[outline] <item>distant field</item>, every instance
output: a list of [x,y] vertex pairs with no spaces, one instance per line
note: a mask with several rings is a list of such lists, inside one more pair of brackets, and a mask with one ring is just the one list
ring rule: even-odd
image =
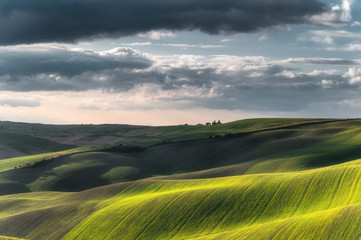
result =
[[206,138],[210,135],[214,136],[220,134],[254,131],[271,128],[288,126],[298,124],[314,122],[333,121],[336,119],[249,119],[226,123],[219,125],[213,125],[209,126],[203,125],[189,125],[167,126],[154,127],[144,126],[120,125],[48,125],[2,122],[0,124],[4,129],[9,129],[9,133],[14,133],[36,137],[61,144],[65,144],[75,146],[82,146],[102,144],[135,144],[144,146],[170,140],[174,141],[199,138]]
[[[330,140],[340,137],[338,133],[344,131],[344,128],[335,128],[334,125],[348,125],[348,122],[332,122],[315,125],[299,125],[299,127],[248,133],[244,135],[223,136],[219,138],[208,138],[162,144],[148,147],[141,151],[132,152],[110,151],[101,146],[75,148],[65,151],[8,159],[0,161],[0,194],[5,194],[32,191],[78,191],[109,184],[154,177],[161,177],[169,179],[194,178],[204,178],[266,172],[273,172],[294,171],[313,168],[315,164],[328,165],[354,159],[361,154],[361,146],[358,142],[342,144]],[[36,163],[45,159],[40,165],[34,168],[20,168],[2,173],[2,171],[10,170],[20,165]],[[329,129],[329,134],[318,135],[320,128]],[[336,152],[342,156],[330,156]],[[323,163],[316,159],[326,159]]]
[[110,124],[106,125],[51,125],[5,122],[0,121],[0,160],[3,159],[66,150],[81,146],[112,144],[139,145],[144,146],[160,143],[166,141],[175,141],[199,138],[207,138],[221,134],[254,131],[270,128],[281,127],[313,122],[331,121],[327,119],[248,119],[217,125],[206,126],[204,125],[184,125],[160,127],[139,126]]
[[[28,239],[325,239],[358,239],[361,234],[361,149],[361,120],[289,119],[254,119],[213,126],[185,126],[171,127],[167,134],[177,140],[142,148],[97,146],[66,151],[55,158],[56,152],[48,155],[26,156],[27,161],[55,157],[42,165],[32,168],[21,168],[0,173],[0,235]],[[0,160],[12,164],[18,164],[23,158]],[[181,140],[192,136],[193,140]],[[145,146],[146,139],[140,145]],[[181,131],[188,128],[188,132]]]

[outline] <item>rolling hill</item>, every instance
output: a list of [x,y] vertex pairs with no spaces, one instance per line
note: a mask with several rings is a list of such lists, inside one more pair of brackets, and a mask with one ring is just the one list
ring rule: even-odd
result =
[[[1,168],[1,161],[17,164],[25,159],[13,158],[0,161],[0,236],[29,239],[359,239],[361,234],[361,167],[361,120],[291,119],[254,119],[213,126],[173,126],[150,142],[148,134],[139,146],[112,144],[71,150],[67,152],[25,157],[26,161],[39,163],[32,167],[13,169]],[[171,142],[158,142],[166,136],[173,136]],[[157,127],[147,127],[149,132],[158,131]],[[133,140],[144,137],[133,133]]]

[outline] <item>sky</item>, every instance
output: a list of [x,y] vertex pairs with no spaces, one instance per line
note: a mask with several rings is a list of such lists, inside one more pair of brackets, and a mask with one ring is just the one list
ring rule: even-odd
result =
[[361,2],[354,0],[142,0],[0,0],[0,120],[60,124],[80,123],[85,124],[113,123],[124,124],[151,125],[194,124],[220,120],[224,122],[248,118],[267,117],[361,118]]

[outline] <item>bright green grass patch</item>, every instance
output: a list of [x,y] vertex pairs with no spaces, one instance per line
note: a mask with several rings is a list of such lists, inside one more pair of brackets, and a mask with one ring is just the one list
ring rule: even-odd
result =
[[[361,230],[357,227],[361,223],[358,204],[361,204],[361,160],[318,169],[288,173],[256,174],[208,179],[180,180],[144,180],[107,186],[73,194],[59,193],[46,193],[37,197],[36,193],[6,196],[0,197],[0,203],[5,212],[0,218],[0,232],[5,235],[33,239],[180,239],[205,236],[223,239],[216,234],[225,234],[225,239],[247,239],[266,239],[273,234],[278,234],[283,228],[287,237],[302,239],[302,237],[328,237],[330,233],[322,229],[331,229],[339,215],[347,217],[351,213],[350,221],[346,219],[340,234],[335,236],[351,236]],[[21,212],[17,212],[21,200],[27,202]],[[53,220],[62,227],[54,228]],[[354,230],[348,235],[349,228]],[[306,222],[315,223],[309,226]],[[265,231],[258,231],[263,227]],[[272,226],[281,226],[273,229]]]
[[21,157],[6,159],[0,160],[0,172],[5,172],[3,171],[11,170],[20,165],[23,165],[27,163],[34,163],[36,162],[50,160],[61,156],[78,153],[90,151],[94,151],[98,149],[102,149],[106,146],[102,145],[98,145],[96,146],[90,146],[75,148],[63,151],[47,153],[33,155]]
[[[66,239],[87,239],[91,238],[114,239],[179,239],[196,234],[206,234],[259,224],[284,218],[288,218],[320,211],[356,204],[361,201],[361,169],[360,160],[355,163],[291,174],[269,174],[249,175],[200,181],[171,181],[148,183],[141,183],[138,187],[133,186],[129,193],[125,190],[122,197],[118,195],[119,200],[114,202],[91,215],[68,234]],[[140,191],[135,193],[137,187]]]
[[119,195],[105,201],[106,205],[100,204],[101,209],[90,216],[70,232],[66,239],[148,239],[181,238],[195,234],[205,234],[258,224],[283,218],[288,218],[296,216],[343,206],[351,205],[360,201],[361,197],[359,179],[360,181],[360,161],[348,164],[317,170],[302,172],[295,174],[274,174],[252,175],[197,181],[169,181],[141,182],[124,191]]
[[15,238],[11,237],[0,236],[0,240],[25,240],[20,238]]
[[361,205],[359,204],[354,205],[341,208],[336,208],[332,209],[280,220],[267,223],[225,232],[217,234],[213,234],[189,239],[200,240],[216,240],[261,239],[281,239],[279,240],[297,239],[301,240],[306,239],[332,239],[336,240],[341,239],[358,239],[361,233],[361,229],[356,224],[361,222]]
[[[126,179],[130,174],[139,174],[139,167],[146,163],[150,174],[155,169],[165,168],[162,174],[172,167],[172,173],[185,169],[183,174],[146,179],[101,187],[75,193],[36,193],[0,196],[0,233],[4,235],[32,239],[185,239],[189,238],[224,239],[354,239],[361,235],[361,160],[347,161],[359,158],[361,142],[358,138],[359,131],[351,131],[359,127],[360,121],[340,122],[306,126],[247,134],[243,137],[212,139],[151,147],[149,151],[126,155],[119,155],[116,159],[111,153],[97,152],[76,154],[64,157],[63,162],[51,169],[55,182],[43,180],[48,183],[61,183],[73,184],[80,179],[88,182],[96,176],[110,181],[118,181]],[[27,185],[31,187],[42,186],[38,180]],[[217,165],[220,161],[223,165]]]
[[36,193],[19,194],[13,195],[8,195],[1,198],[0,205],[0,217],[5,217],[11,215],[22,214],[20,213],[28,212],[30,208],[31,210],[40,209],[44,207],[44,202],[46,202],[46,207],[49,207],[50,203],[58,199],[69,195],[69,193],[51,192],[38,192]]

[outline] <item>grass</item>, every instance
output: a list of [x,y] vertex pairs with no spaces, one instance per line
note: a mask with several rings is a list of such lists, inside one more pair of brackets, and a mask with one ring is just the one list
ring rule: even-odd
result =
[[[268,129],[291,126],[300,124],[321,122],[328,121],[333,121],[336,119],[308,119],[296,118],[292,119],[270,118],[267,119],[261,118],[257,119],[250,119],[235,121],[218,125],[211,125],[207,126],[203,125],[182,125],[176,126],[158,127],[154,128],[155,132],[150,136],[154,141],[154,137],[158,141],[167,140],[169,139],[175,141],[199,138],[208,138],[211,134],[211,136],[222,135],[229,133],[235,133],[257,131]],[[149,137],[143,135],[141,139],[133,139],[138,143],[144,141],[144,137]],[[145,142],[149,144],[153,142],[152,141]]]
[[[247,175],[198,180],[145,180],[108,186],[77,193],[50,193],[39,196],[33,193],[0,197],[0,204],[7,206],[2,209],[8,213],[0,218],[0,232],[9,236],[37,239],[177,239],[200,237],[207,239],[270,239],[271,234],[279,234],[284,239],[321,239],[326,236],[332,236],[336,239],[341,236],[357,236],[361,231],[358,227],[360,223],[361,179],[361,159],[346,163],[317,169],[286,173],[251,174]],[[66,221],[66,228],[60,230],[51,224],[45,224],[55,221],[60,224]],[[21,200],[27,203],[20,212],[14,209],[20,207],[14,203]],[[29,220],[42,215],[41,220],[31,221]],[[23,224],[15,224],[20,219]]]
[[[360,175],[361,171],[360,160],[352,164],[287,174],[270,174],[223,178],[201,181],[197,185],[193,182],[181,181],[167,183],[157,182],[150,183],[144,190],[144,183],[131,187],[141,189],[135,196],[124,191],[124,197],[94,213],[71,231],[65,239],[89,239],[93,238],[112,239],[168,239],[172,238],[179,239],[248,227],[282,219],[296,218],[299,222],[306,215],[328,210],[356,205],[360,202]],[[84,231],[84,229],[96,229],[96,231]],[[336,231],[344,232],[344,229],[332,229]],[[356,226],[361,222],[355,222]],[[290,240],[292,235],[288,235]]]
[[[17,193],[31,191],[79,191],[109,184],[155,177],[165,179],[183,179],[219,177],[247,174],[296,171],[331,165],[354,159],[361,158],[361,142],[357,141],[343,140],[357,137],[359,132],[348,130],[360,128],[359,121],[354,121],[353,125],[348,121],[342,122],[333,122],[296,126],[289,128],[252,132],[214,139],[200,139],[150,146],[143,151],[129,153],[105,150],[103,146],[96,146],[92,148],[84,147],[64,151],[4,160],[0,161],[0,194]],[[37,162],[43,160],[50,160],[35,168],[16,169],[15,171],[7,171],[20,164]],[[258,130],[261,123],[255,120]],[[320,130],[325,131],[319,135]]]
[[[104,151],[100,148],[79,151],[65,154],[40,167],[3,172],[0,176],[0,190],[3,184],[15,184],[24,193],[0,195],[0,235],[29,239],[358,239],[361,235],[361,150],[361,120],[355,120],[291,126],[279,130],[278,126],[288,126],[290,119],[270,121],[254,120],[242,129],[252,129],[258,131],[214,139],[203,139],[151,146],[140,152],[125,152]],[[266,124],[267,130],[258,132]]]
[[13,170],[15,166],[23,165],[28,162],[28,163],[32,163],[49,160],[60,157],[61,156],[90,151],[93,151],[98,149],[102,149],[106,146],[104,145],[101,145],[97,146],[93,146],[81,147],[65,150],[63,151],[46,153],[27,156],[21,157],[12,158],[1,160],[0,161],[0,173],[3,172],[10,170]]
[[118,125],[53,125],[25,124],[4,122],[0,122],[0,127],[3,125],[7,127],[18,128],[23,128],[26,126],[32,130],[22,131],[21,134],[32,136],[58,142],[80,146],[99,144],[99,142],[114,144],[120,143],[128,145],[136,144],[144,146],[158,143],[169,140],[175,141],[199,138],[207,138],[211,135],[223,135],[227,133],[247,132],[280,127],[290,126],[307,123],[334,121],[337,119],[305,119],[299,118],[289,119],[271,118],[269,119],[249,119],[231,122],[218,125],[204,126],[206,125],[193,125],[161,126],[156,127],[142,126]]
[[0,159],[25,155],[30,155],[40,153],[59,151],[75,147],[69,144],[62,144],[58,143],[45,139],[41,138],[18,133],[8,132],[4,131],[0,131]]
[[0,235],[0,240],[21,240],[23,239],[10,237],[1,236]]

